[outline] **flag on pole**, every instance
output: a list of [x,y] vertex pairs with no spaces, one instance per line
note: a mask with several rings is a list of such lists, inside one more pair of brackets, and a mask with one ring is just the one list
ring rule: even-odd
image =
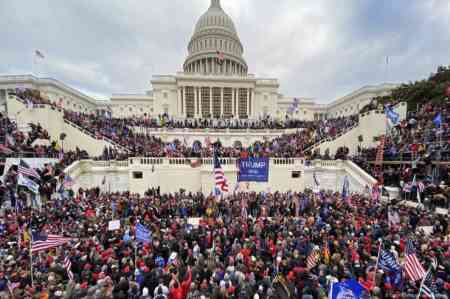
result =
[[150,243],[151,239],[151,232],[148,228],[143,225],[139,223],[136,226],[136,240],[139,242],[146,243],[144,244]]
[[407,242],[406,247],[404,269],[408,276],[412,281],[416,281],[421,279],[427,274],[417,257],[415,253],[415,250],[413,241],[409,239]]
[[40,51],[39,50],[35,50],[35,55],[40,58],[43,59],[45,58],[44,54]]
[[425,294],[428,298],[435,299],[435,293],[437,292],[436,287],[436,283],[433,281],[431,269],[430,269],[425,276],[421,284],[421,286],[419,290],[419,298],[421,293]]
[[320,183],[317,177],[316,172],[313,173],[314,184],[316,188],[319,188],[320,187]]
[[39,233],[36,233],[32,234],[32,239],[31,252],[33,253],[48,249],[49,249],[63,245],[67,243],[72,240],[71,238],[67,238],[62,236],[51,234],[47,235]]
[[329,292],[328,298],[330,299],[353,298],[357,299],[364,298],[363,296],[367,291],[363,286],[354,279],[350,279],[345,281],[332,283]]
[[26,162],[21,159],[18,166],[18,173],[23,175],[25,176],[32,177],[36,178],[40,180],[40,176],[35,169],[31,168]]
[[342,196],[344,200],[348,200],[347,199],[349,196],[349,181],[348,176],[345,176],[343,186],[342,192]]
[[393,110],[392,107],[386,107],[385,110],[386,117],[390,120],[393,125],[397,125],[399,122],[400,117],[398,113]]
[[58,154],[58,160],[61,161],[64,159],[64,154],[63,150],[60,150]]
[[70,256],[66,256],[64,260],[64,266],[66,270],[68,277],[70,281],[73,281],[74,277],[72,272],[71,269],[71,261],[69,257]]
[[218,189],[222,192],[228,192],[228,181],[224,174],[224,172],[221,166],[220,161],[218,157],[216,151],[213,158],[214,162],[214,169],[215,187]]
[[390,284],[398,288],[401,288],[403,282],[402,269],[392,252],[385,250],[381,250],[380,255],[379,253],[378,265],[383,271],[387,272],[387,280],[388,278]]
[[71,176],[67,175],[66,175],[64,179],[63,184],[64,188],[69,188],[73,187],[73,186],[75,183]]
[[307,267],[308,271],[309,271],[314,268],[317,264],[320,258],[320,253],[318,249],[316,248],[315,247],[307,258]]
[[438,113],[433,120],[433,123],[437,126],[435,127],[440,127],[442,123],[442,120],[441,113]]
[[413,187],[417,187],[416,179],[416,175],[414,175],[411,185]]
[[18,185],[26,187],[27,189],[35,194],[38,194],[39,192],[39,184],[36,183],[30,179],[25,177],[21,174],[19,174],[18,177],[18,181],[17,183]]

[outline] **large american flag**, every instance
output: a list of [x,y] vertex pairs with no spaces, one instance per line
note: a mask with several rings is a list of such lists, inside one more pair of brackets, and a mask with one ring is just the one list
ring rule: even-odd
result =
[[407,239],[406,250],[406,256],[405,261],[404,268],[409,278],[413,281],[417,281],[422,279],[426,274],[426,272],[417,257],[415,253],[415,249],[413,241],[409,239],[408,241]]
[[35,169],[31,168],[26,162],[21,159],[18,166],[18,172],[19,174],[23,174],[24,176],[33,177],[39,179],[40,179],[40,176]]
[[71,238],[67,238],[62,236],[52,234],[46,235],[39,233],[35,233],[37,234],[33,234],[32,239],[31,253],[37,252],[48,249],[60,246],[65,244],[72,240]]
[[73,277],[73,272],[71,270],[71,261],[69,257],[70,256],[66,256],[64,260],[64,266],[66,270],[68,277],[70,281],[73,281],[74,275]]
[[218,189],[222,192],[228,192],[228,188],[229,188],[227,179],[224,174],[224,172],[221,166],[220,161],[216,153],[214,155],[214,169],[215,187]]

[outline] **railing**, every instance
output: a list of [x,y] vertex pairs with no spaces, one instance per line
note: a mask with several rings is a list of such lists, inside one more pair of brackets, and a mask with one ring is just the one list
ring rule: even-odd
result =
[[[97,140],[103,140],[122,150],[126,152],[130,152],[130,150],[111,139],[104,136],[99,137],[94,134],[88,130],[79,126],[71,121],[62,116],[64,123],[70,125],[83,133],[88,135],[93,138]],[[49,108],[52,110],[59,111],[57,112],[63,113],[63,109],[54,106],[50,104],[33,104],[33,108]],[[22,103],[22,104],[27,105],[26,101],[16,95],[12,95],[15,99]]]
[[276,129],[255,129],[245,128],[241,129],[219,128],[202,128],[198,129],[182,128],[158,127],[159,128],[140,126],[133,126],[132,129],[136,132],[145,132],[146,134],[153,135],[170,134],[168,135],[187,134],[194,134],[198,135],[207,134],[224,134],[255,135],[262,135],[279,136],[283,134],[291,134],[300,131],[304,130],[304,128],[298,128]]
[[[195,157],[187,158],[169,158],[163,157],[159,158],[139,157],[131,157],[128,164],[133,166],[142,165],[153,165],[176,166],[180,166],[185,165],[190,166],[193,161],[199,161],[201,165],[213,165],[213,158],[199,158]],[[278,166],[301,165],[305,165],[305,160],[300,158],[270,158],[270,164]],[[228,166],[236,166],[238,159],[236,158],[219,158],[221,165]]]
[[311,151],[315,149],[322,144],[326,142],[331,142],[335,140],[348,133],[359,125],[359,123],[357,123],[352,126],[349,127],[343,131],[336,135],[332,137],[328,137],[319,141],[312,145],[306,148],[304,151],[305,152]]

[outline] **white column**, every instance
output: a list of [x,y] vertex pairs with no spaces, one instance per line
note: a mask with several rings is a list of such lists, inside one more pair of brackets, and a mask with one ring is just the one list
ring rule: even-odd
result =
[[232,98],[231,96],[232,102],[232,113],[230,113],[234,116],[232,117],[235,118],[235,103],[234,105],[235,98],[233,97],[235,97],[234,93],[235,95],[235,90],[236,89],[232,88]]
[[186,94],[187,96],[187,91],[186,87],[183,86],[182,88],[184,103],[185,107],[184,111],[185,111],[184,115],[187,116],[187,99]]
[[247,118],[251,117],[250,116],[250,99],[249,94],[250,96],[249,90],[248,88],[246,89],[247,93],[247,108],[246,106],[247,110]]
[[211,118],[213,114],[212,111],[213,113],[212,100],[212,87],[210,87],[209,99],[210,107],[209,106],[210,110],[210,116]]
[[196,102],[198,101],[197,94],[195,91],[195,86],[194,89],[194,118],[197,118],[198,115],[197,106],[198,103]]
[[201,88],[197,87],[195,87],[195,91],[197,95],[198,93],[199,103],[199,115],[201,119],[202,117],[202,106],[201,93],[200,95]]
[[251,89],[251,108],[252,108],[250,112],[252,116],[253,115],[255,116],[257,115],[256,111],[255,102],[256,104],[255,97],[255,93],[254,89]]
[[179,87],[177,90],[177,96],[178,100],[177,103],[178,101],[177,117],[183,117],[182,112],[182,107],[181,94],[181,90]]
[[221,91],[221,105],[220,116],[222,117],[224,113],[224,89],[222,86]]

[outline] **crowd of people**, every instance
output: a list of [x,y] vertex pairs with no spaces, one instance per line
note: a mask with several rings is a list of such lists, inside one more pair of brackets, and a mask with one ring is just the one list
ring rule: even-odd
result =
[[[3,157],[19,156],[26,157],[57,157],[62,148],[55,142],[51,143],[49,133],[39,124],[29,123],[27,129],[23,129],[18,128],[16,123],[0,112],[0,156]],[[35,144],[34,142],[38,139],[42,141],[47,141],[47,142]]]
[[[389,274],[376,267],[380,247],[393,253],[400,263],[404,262],[406,241],[413,240],[420,262],[427,268],[433,260],[438,262],[434,277],[437,298],[446,298],[450,289],[450,254],[448,238],[448,218],[401,206],[378,203],[363,195],[354,194],[346,201],[339,193],[321,192],[318,196],[308,191],[301,193],[264,192],[260,193],[236,193],[220,198],[189,193],[163,194],[157,189],[150,190],[143,196],[127,193],[105,193],[97,188],[88,190],[79,190],[64,200],[49,194],[43,197],[41,206],[32,208],[23,195],[19,193],[20,210],[4,209],[1,234],[0,293],[7,296],[11,293],[18,298],[326,298],[330,283],[355,278],[373,298],[415,298],[420,284],[403,276],[401,287],[389,281]],[[73,240],[57,248],[41,251],[32,255],[33,284],[30,269],[30,236],[34,233],[62,235]],[[136,224],[146,226],[151,232],[150,242],[136,243]],[[69,280],[64,261],[67,256],[70,260],[73,279]],[[120,228],[108,230],[108,222],[115,219],[120,221]],[[308,264],[308,258],[315,251],[319,256],[315,265]],[[432,226],[432,232],[428,236],[419,228]],[[396,222],[387,216],[394,211],[400,218]],[[195,218],[200,218],[197,224],[190,221]]]
[[[212,146],[213,142],[205,142],[206,144],[197,143],[190,145],[183,140],[175,140],[172,142],[164,142],[161,138],[141,132],[135,128],[140,125],[139,120],[110,118],[93,114],[91,115],[70,111],[65,111],[65,118],[93,134],[99,137],[106,137],[129,149],[133,155],[142,155],[156,157],[212,157]],[[333,119],[321,121],[302,122],[301,129],[295,133],[289,134],[284,134],[279,137],[269,141],[262,140],[253,144],[249,147],[230,147],[220,146],[221,155],[225,157],[254,156],[289,157],[299,157],[304,155],[303,151],[312,145],[326,138],[333,138],[339,134],[354,126],[358,120],[357,115],[352,117]],[[221,145],[220,139],[214,142]]]
[[[399,187],[403,192],[403,197],[435,205],[447,209],[450,204],[450,189],[450,174],[448,164],[439,162],[450,161],[450,130],[449,126],[450,116],[448,112],[450,108],[450,102],[446,100],[439,104],[426,103],[415,112],[409,112],[406,119],[389,128],[386,136],[383,159],[385,163],[383,174],[385,186]],[[353,159],[356,163],[376,178],[378,170],[374,167],[378,148],[361,149]]]

